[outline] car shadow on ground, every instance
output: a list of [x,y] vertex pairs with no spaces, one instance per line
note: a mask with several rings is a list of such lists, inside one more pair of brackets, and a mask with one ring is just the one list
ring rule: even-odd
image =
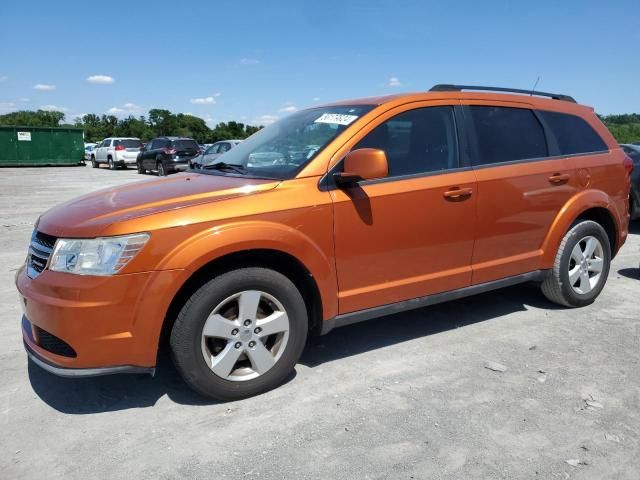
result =
[[[527,306],[542,308],[558,308],[543,297],[536,285],[519,285],[469,298],[388,316],[337,329],[325,336],[311,338],[300,361],[304,365],[312,368],[330,361],[385,347],[413,339],[493,319],[519,311],[527,310]],[[52,375],[29,361],[28,374],[34,392],[51,407],[65,414],[90,414],[153,406],[165,395],[173,402],[186,405],[210,405],[218,402],[205,398],[192,391],[182,380],[173,366],[167,354],[161,356],[155,377],[144,375],[117,375],[79,379],[62,378]],[[295,370],[286,381],[292,381],[296,375]]]
[[618,270],[618,274],[627,278],[638,280],[640,280],[640,267],[636,268],[625,268]]

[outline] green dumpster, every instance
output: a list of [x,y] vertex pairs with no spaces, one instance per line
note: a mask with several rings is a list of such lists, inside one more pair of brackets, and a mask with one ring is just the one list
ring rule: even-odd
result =
[[0,126],[0,166],[33,166],[76,165],[84,162],[84,130],[77,128],[23,127],[16,126]]

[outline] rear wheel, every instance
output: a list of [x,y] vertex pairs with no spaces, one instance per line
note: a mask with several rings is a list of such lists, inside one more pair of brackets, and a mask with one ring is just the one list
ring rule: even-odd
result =
[[167,176],[167,172],[162,161],[158,161],[156,168],[159,176]]
[[293,369],[303,350],[307,335],[308,324],[307,313],[302,296],[293,283],[285,276],[272,270],[261,268],[243,268],[220,275],[199,288],[184,305],[173,327],[170,340],[172,355],[177,368],[184,379],[194,390],[206,396],[222,400],[234,400],[262,393],[280,385]]
[[115,170],[116,167],[113,161],[112,157],[108,157],[108,166],[110,170]]
[[96,160],[94,156],[92,156],[91,159],[91,164],[92,168],[99,168],[99,165]]
[[601,225],[593,221],[581,221],[573,226],[565,235],[559,247],[551,274],[542,284],[542,290],[545,296],[552,302],[569,307],[579,307],[591,304],[601,292],[604,287],[609,272],[611,259],[611,248],[608,235]]

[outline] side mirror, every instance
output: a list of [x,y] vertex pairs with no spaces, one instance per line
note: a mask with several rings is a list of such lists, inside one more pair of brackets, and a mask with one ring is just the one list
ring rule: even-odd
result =
[[382,150],[370,148],[363,148],[349,152],[343,162],[344,167],[343,172],[334,173],[333,177],[336,183],[339,187],[343,187],[351,185],[361,180],[365,180],[383,178],[388,175],[388,164],[385,152]]

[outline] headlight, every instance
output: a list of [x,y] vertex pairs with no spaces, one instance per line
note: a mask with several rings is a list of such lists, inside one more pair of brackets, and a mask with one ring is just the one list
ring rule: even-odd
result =
[[149,234],[141,233],[138,234],[90,239],[57,239],[49,264],[49,270],[84,275],[113,275],[119,271],[138,254],[150,238]]

